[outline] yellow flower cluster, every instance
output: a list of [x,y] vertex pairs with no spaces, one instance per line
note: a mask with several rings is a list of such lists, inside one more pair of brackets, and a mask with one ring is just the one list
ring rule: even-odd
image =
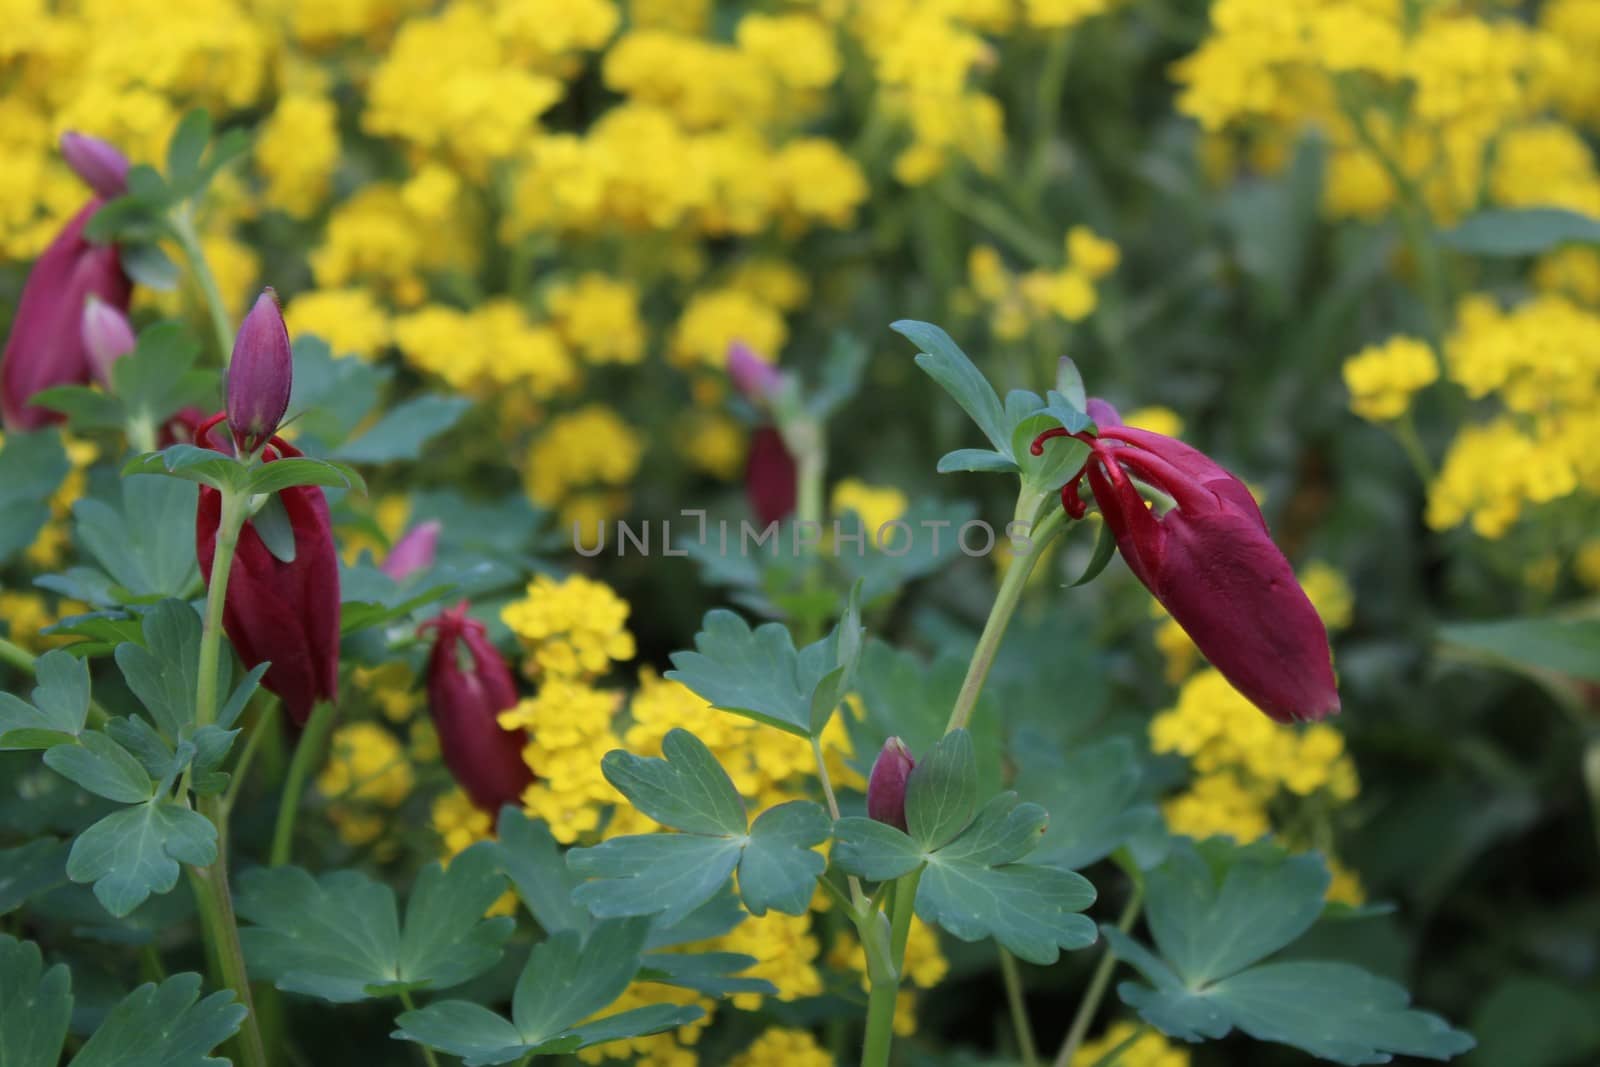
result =
[[501,396],[506,389],[518,389],[537,400],[544,400],[576,384],[576,368],[567,347],[553,327],[533,325],[516,301],[504,298],[486,301],[468,312],[434,304],[394,321],[394,338],[405,360],[419,370],[440,377],[455,390],[481,396]]
[[634,429],[614,410],[598,403],[553,417],[529,449],[525,467],[525,482],[529,496],[539,505],[559,509],[563,526],[578,525],[587,545],[594,543],[595,526],[624,511],[627,501],[626,485],[631,481],[643,457],[643,443]]
[[508,604],[501,612],[502,622],[531,649],[527,672],[532,678],[591,679],[606,673],[613,663],[631,659],[635,653],[634,638],[625,626],[631,607],[605,584],[576,574],[560,581],[541,574],[528,585],[525,598]]
[[4,626],[4,637],[12,643],[30,652],[39,653],[75,640],[41,635],[41,631],[63,619],[88,612],[89,606],[63,597],[52,607],[43,595],[33,592],[0,589],[0,621]]
[[990,329],[1000,340],[1016,340],[1026,335],[1033,324],[1053,317],[1069,322],[1079,322],[1094,312],[1099,300],[1094,284],[1112,272],[1120,261],[1120,249],[1085,226],[1072,226],[1064,240],[1064,267],[1059,270],[1035,269],[1017,277],[1008,269],[998,251],[988,245],[976,245],[968,255],[968,285],[979,303],[988,309]]
[[1456,330],[1448,339],[1445,352],[1448,376],[1474,398],[1494,397],[1504,413],[1486,422],[1461,427],[1428,494],[1427,522],[1438,530],[1469,522],[1476,533],[1492,539],[1506,534],[1528,507],[1547,503],[1580,490],[1600,494],[1600,315],[1560,295],[1546,293],[1506,312],[1490,297],[1472,296],[1461,302]]
[[330,742],[328,759],[317,779],[317,789],[329,800],[328,813],[335,824],[341,840],[350,845],[364,845],[377,841],[389,823],[388,813],[399,806],[410,794],[414,784],[414,772],[403,748],[391,732],[375,722],[356,722],[342,727],[335,732]]
[[87,470],[100,456],[99,448],[92,442],[63,435],[62,444],[69,462],[68,472],[49,499],[49,517],[24,553],[24,560],[41,571],[54,570],[61,564],[71,540],[70,523],[73,505],[83,497],[87,484]]
[[261,127],[255,145],[256,164],[264,180],[263,198],[267,205],[277,208],[292,216],[303,218],[315,213],[328,197],[332,176],[338,165],[340,152],[337,107],[328,97],[316,93],[294,92],[281,97],[271,115]]
[[774,1027],[765,1031],[747,1048],[730,1062],[730,1067],[833,1067],[835,1060],[831,1053],[822,1048],[809,1031]]
[[1580,47],[1595,38],[1594,19],[1573,4],[1548,4],[1540,26],[1463,0],[1440,0],[1420,12],[1399,0],[1289,0],[1219,0],[1211,7],[1211,35],[1173,70],[1182,87],[1178,105],[1210,131],[1241,130],[1276,154],[1301,131],[1314,128],[1333,146],[1325,188],[1326,206],[1336,216],[1374,217],[1387,211],[1403,197],[1419,196],[1436,218],[1453,219],[1477,203],[1482,187],[1496,203],[1562,205],[1582,210],[1600,195],[1590,154],[1574,131],[1546,117],[1553,107],[1582,118],[1590,104],[1579,104],[1595,77]]
[[561,283],[551,288],[546,297],[553,325],[567,344],[586,362],[594,364],[637,364],[644,357],[646,334],[639,312],[639,295],[636,285],[596,272],[587,272],[571,282]]
[[[874,486],[853,478],[845,478],[836,483],[831,494],[831,511],[836,519],[842,520],[850,513],[855,513],[867,535],[869,545],[876,546],[879,533],[885,525],[901,518],[907,510],[909,502],[904,492],[892,486]],[[892,536],[891,532],[883,531],[884,538]]]
[[[1147,1032],[1116,1054],[1114,1061],[1121,1067],[1189,1067],[1190,1057],[1187,1049],[1171,1043],[1160,1033],[1146,1028]],[[1140,1029],[1137,1024],[1127,1021],[1118,1021],[1110,1025],[1099,1039],[1086,1042],[1076,1050],[1070,1062],[1070,1067],[1091,1067],[1102,1062]]]
[[389,315],[369,289],[355,287],[310,290],[293,298],[284,310],[285,323],[292,337],[308,334],[322,338],[337,356],[354,355],[364,360],[373,360],[391,343],[393,331]]
[[1380,345],[1368,346],[1343,364],[1343,377],[1351,398],[1351,409],[1360,417],[1376,422],[1391,421],[1405,415],[1415,394],[1435,382],[1439,374],[1438,362],[1431,348],[1423,341],[1404,335],[1394,337]]

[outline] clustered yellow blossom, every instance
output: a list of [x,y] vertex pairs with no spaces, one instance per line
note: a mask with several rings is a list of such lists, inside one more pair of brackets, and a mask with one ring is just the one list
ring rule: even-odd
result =
[[54,569],[61,564],[71,540],[70,525],[73,504],[83,497],[87,484],[87,470],[100,456],[99,448],[93,442],[63,435],[62,442],[69,464],[67,473],[49,499],[49,517],[25,551],[24,558],[28,563],[42,571]]
[[1445,351],[1447,375],[1473,398],[1494,398],[1502,412],[1486,422],[1464,424],[1453,440],[1429,492],[1426,521],[1436,529],[1447,529],[1468,521],[1477,534],[1493,539],[1504,535],[1530,507],[1549,503],[1577,492],[1600,493],[1600,315],[1558,294],[1542,294],[1508,311],[1488,296],[1472,296],[1461,302],[1456,329],[1447,340]]
[[289,93],[282,97],[259,132],[255,145],[256,161],[265,183],[263,197],[266,203],[296,217],[306,217],[314,213],[327,199],[333,174],[339,162],[340,146],[337,107],[328,97],[312,93]]
[[341,840],[350,845],[364,845],[377,841],[391,821],[389,814],[409,797],[414,784],[414,771],[402,746],[389,730],[376,722],[357,722],[338,728],[330,741],[327,761],[317,779],[317,790],[328,799],[328,812],[338,831]]
[[1415,394],[1435,382],[1439,375],[1438,361],[1427,343],[1416,338],[1402,335],[1394,337],[1380,345],[1367,346],[1343,364],[1344,382],[1351,396],[1350,407],[1358,416],[1376,422],[1393,421],[1406,413]]
[[1116,1049],[1120,1049],[1114,1061],[1121,1067],[1189,1067],[1190,1054],[1183,1046],[1170,1043],[1163,1035],[1145,1026],[1146,1032],[1124,1048],[1123,1044],[1133,1037],[1140,1028],[1138,1024],[1128,1021],[1118,1021],[1110,1025],[1099,1039],[1086,1042],[1077,1049],[1070,1061],[1069,1067],[1091,1067],[1104,1061]]
[[585,545],[593,544],[596,527],[624,512],[628,499],[626,487],[638,470],[645,448],[638,434],[614,409],[600,404],[592,404],[551,418],[528,451],[525,467],[525,483],[531,500],[545,507],[558,508],[563,527],[578,527]]
[[748,1047],[731,1061],[730,1067],[833,1067],[835,1060],[832,1054],[820,1046],[810,1031],[774,1027],[765,1031]]
[[1034,324],[1054,318],[1074,324],[1090,316],[1099,303],[1095,284],[1114,271],[1121,259],[1118,246],[1081,225],[1070,228],[1063,244],[1063,267],[1058,270],[1035,269],[1019,276],[1012,273],[996,249],[988,245],[977,245],[968,253],[968,284],[974,298],[988,311],[990,330],[998,340],[1016,340],[1026,335]]
[[577,574],[559,581],[541,574],[528,585],[525,597],[502,608],[502,621],[531,650],[527,670],[531,678],[591,679],[606,673],[614,662],[626,661],[635,655],[634,639],[626,624],[631,607],[605,584]]
[[[430,813],[432,826],[441,843],[441,861],[446,863],[471,846],[494,837],[494,825],[491,816],[475,805],[463,790],[456,788],[439,795],[433,802]],[[488,909],[488,915],[513,915],[516,908],[516,895],[508,889]]]
[[[1154,717],[1148,730],[1153,751],[1187,757],[1195,777],[1188,789],[1165,802],[1164,815],[1173,832],[1199,838],[1222,834],[1246,843],[1272,832],[1274,807],[1315,796],[1331,807],[1348,803],[1358,795],[1360,786],[1354,762],[1346,751],[1342,733],[1326,722],[1291,729],[1269,719],[1237,692],[1220,673],[1208,667],[1182,683],[1175,706]],[[1347,874],[1340,891],[1348,892],[1352,877]]]
[[467,312],[440,305],[431,305],[397,319],[394,324],[395,341],[406,361],[421,371],[438,376],[455,390],[483,396],[500,396],[507,389],[522,390],[533,399],[544,400],[577,384],[577,373],[572,357],[560,336],[552,327],[533,324],[519,305],[507,298],[486,301]]
[[1255,141],[1257,161],[1286,159],[1285,147],[1302,131],[1317,130],[1331,145],[1325,192],[1326,208],[1336,216],[1376,217],[1414,196],[1438,219],[1453,220],[1474,206],[1485,188],[1491,201],[1510,206],[1538,204],[1592,211],[1600,191],[1590,154],[1578,133],[1551,113],[1592,120],[1593,108],[1585,96],[1595,77],[1582,46],[1596,39],[1596,20],[1577,3],[1547,3],[1533,26],[1506,10],[1454,0],[1430,4],[1420,11],[1398,0],[1352,0],[1331,4],[1315,0],[1220,0],[1211,7],[1211,32],[1196,51],[1174,66],[1182,88],[1178,105],[1210,131],[1237,131]]
[[874,486],[853,478],[845,478],[836,483],[831,494],[831,511],[836,519],[843,520],[851,513],[857,516],[871,546],[877,547],[880,536],[888,543],[894,532],[883,530],[886,525],[901,518],[908,508],[909,502],[904,492],[892,486]]
[[40,631],[64,619],[90,611],[89,606],[66,598],[58,599],[53,608],[44,595],[36,592],[0,589],[0,621],[4,626],[3,635],[7,640],[29,652],[39,653],[77,639],[73,638],[45,636]]
[[326,341],[335,356],[354,355],[364,360],[373,360],[391,343],[393,331],[389,315],[370,290],[358,287],[309,290],[293,298],[284,310],[285,323],[293,338],[306,334],[317,336]]
[[645,328],[639,313],[639,295],[636,285],[596,272],[588,272],[573,281],[554,285],[546,297],[553,324],[565,342],[587,362],[595,364],[636,364],[644,357],[646,339]]

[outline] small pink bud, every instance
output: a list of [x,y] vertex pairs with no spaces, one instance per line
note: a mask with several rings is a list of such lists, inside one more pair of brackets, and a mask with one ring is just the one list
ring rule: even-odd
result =
[[238,452],[241,456],[253,454],[276,432],[289,404],[292,386],[292,349],[274,289],[265,289],[245,318],[238,332],[227,374],[226,410],[228,423]]
[[431,567],[435,559],[438,541],[442,526],[441,522],[430,520],[417,525],[402,537],[392,548],[380,568],[387,576],[397,581],[402,581],[416,573]]
[[884,744],[870,771],[867,793],[867,811],[870,818],[906,832],[905,799],[908,779],[916,764],[908,748],[898,737],[891,736]]
[[136,340],[130,321],[123,311],[91,293],[84,306],[81,325],[82,339],[88,355],[91,372],[101,385],[110,387],[112,365],[119,359],[133,351]]
[[781,384],[782,376],[776,367],[761,358],[752,348],[740,341],[734,341],[729,346],[727,356],[727,367],[728,373],[735,386],[746,399],[758,404],[770,403]]
[[1089,397],[1087,401],[1087,413],[1096,423],[1101,428],[1122,426],[1122,421],[1116,408],[1109,402],[1098,397]]
[[69,131],[60,138],[60,150],[69,167],[100,197],[110,199],[124,195],[127,191],[127,176],[130,164],[122,152],[108,142],[92,136]]

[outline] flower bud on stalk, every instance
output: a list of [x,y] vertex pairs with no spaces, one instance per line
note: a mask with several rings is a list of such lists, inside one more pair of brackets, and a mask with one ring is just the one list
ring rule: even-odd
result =
[[752,433],[747,460],[745,485],[748,501],[759,522],[765,525],[786,518],[795,511],[798,474],[795,460],[777,429],[769,426],[759,428]]
[[129,161],[116,147],[101,139],[69,130],[60,138],[60,150],[69,167],[101,198],[110,199],[124,195],[127,191],[127,177],[130,166]]
[[[1040,455],[1048,438],[1074,435],[1092,447],[1086,466],[1062,489],[1062,504],[1074,519],[1085,513],[1077,486],[1084,477],[1127,565],[1192,639],[1203,655],[1238,691],[1277,722],[1317,720],[1340,710],[1326,629],[1282,553],[1273,542],[1259,508],[1244,483],[1198,450],[1163,435],[1098,419],[1098,434],[1069,435],[1063,428],[1045,432],[1034,442],[1032,452]],[[1133,484],[1134,477],[1168,496],[1176,505],[1161,515],[1153,511]]]
[[228,422],[238,454],[242,457],[252,455],[275,434],[288,407],[292,388],[292,350],[284,321],[273,288],[265,288],[240,326],[227,373],[226,409]]
[[782,375],[774,365],[762,359],[756,352],[743,342],[736,341],[729,345],[727,356],[727,368],[730,379],[743,396],[752,403],[762,406],[770,406],[782,384]]
[[[318,700],[337,699],[341,602],[338,559],[326,498],[321,487],[304,485],[283,489],[276,494],[293,536],[294,552],[288,563],[272,551],[248,520],[241,529],[229,577],[223,616],[224,630],[247,668],[270,662],[262,684],[281,699],[292,720],[303,727]],[[196,521],[197,555],[202,574],[209,584],[221,517],[222,501],[219,491],[203,485],[200,489]],[[299,450],[275,437],[266,442],[261,457],[264,463],[301,456]],[[226,442],[219,442],[210,431],[222,417],[220,413],[196,429],[195,444],[224,453]]]
[[384,574],[396,581],[401,581],[432,566],[436,556],[438,538],[443,526],[440,522],[431,520],[419,524],[403,536],[391,549],[380,568]]
[[885,743],[871,769],[867,789],[867,811],[870,818],[906,832],[905,799],[908,779],[916,764],[907,746],[897,737],[891,736]]
[[110,387],[112,364],[135,349],[136,339],[130,321],[123,311],[90,294],[84,306],[80,328],[92,375],[103,386]]
[[463,602],[420,627],[434,632],[435,638],[428,664],[429,709],[439,737],[442,756],[453,776],[479,808],[494,814],[505,804],[517,802],[534,776],[521,755],[526,741],[521,731],[509,731],[499,726],[498,715],[518,703],[513,678],[505,660],[489,640],[484,625],[467,617],[467,604]]

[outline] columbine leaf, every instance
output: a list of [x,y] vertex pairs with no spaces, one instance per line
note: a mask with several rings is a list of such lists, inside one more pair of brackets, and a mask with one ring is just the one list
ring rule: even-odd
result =
[[1520,256],[1535,255],[1562,244],[1573,243],[1600,244],[1600,219],[1563,209],[1539,208],[1486,210],[1472,216],[1439,236],[1443,242],[1463,252],[1484,256]]
[[906,817],[911,838],[924,850],[937,849],[951,840],[965,827],[971,818],[977,802],[977,773],[975,753],[970,735],[964,730],[955,730],[946,735],[917,765],[907,782],[906,797]]
[[7,433],[0,449],[0,563],[34,542],[40,528],[51,518],[49,500],[71,467],[56,432],[40,431],[31,433]]
[[1074,438],[1056,438],[1045,442],[1040,455],[1034,456],[1030,446],[1039,435],[1059,425],[1061,420],[1053,413],[1042,413],[1023,418],[1012,430],[1012,440],[1016,462],[1027,485],[1039,493],[1054,493],[1081,469],[1089,454],[1089,446]]
[[928,323],[910,320],[899,320],[890,327],[919,347],[923,352],[915,358],[917,365],[940,385],[970,416],[998,452],[1009,452],[1008,425],[999,398],[985,377],[943,329]]
[[937,473],[949,473],[963,471],[989,473],[1018,473],[1020,468],[1010,455],[992,450],[967,448],[950,451],[939,459],[936,468]]
[[0,693],[0,750],[23,749],[44,749],[73,742],[83,733],[90,700],[90,679],[87,665],[64,650],[52,650],[34,661],[37,684],[31,695],[32,705],[8,693]]
[[825,869],[828,861],[813,848],[828,838],[832,826],[827,814],[818,804],[798,799],[764,811],[754,822],[738,868],[739,889],[747,908],[757,917],[765,915],[769,908],[795,915],[804,914],[814,893],[816,879]]
[[924,852],[911,838],[894,827],[865,817],[845,817],[834,824],[835,844],[832,851],[833,862],[845,871],[873,881],[888,881],[909,873],[924,863]]
[[78,500],[73,509],[77,542],[85,547],[117,585],[129,596],[139,598],[183,596],[199,580],[193,542],[194,514],[198,489],[193,483],[145,475],[120,479],[121,509],[95,499]]
[[199,974],[185,973],[172,976],[158,985],[145,983],[123,998],[71,1062],[71,1067],[226,1067],[228,1060],[209,1056],[213,1050],[237,1032],[248,1011],[235,1001],[232,991],[224,990],[198,1000],[202,982]]
[[300,868],[282,867],[249,871],[241,878],[236,907],[240,916],[256,924],[241,928],[240,937],[252,970],[282,988],[341,1004],[421,988],[441,989],[462,983],[494,965],[515,924],[509,917],[483,919],[484,912],[506,887],[492,850],[481,844],[458,855],[446,870],[432,864],[419,878],[407,910],[405,929],[401,930],[394,894],[389,888],[355,871],[334,872],[316,879]]
[[402,403],[390,410],[373,426],[352,440],[345,442],[333,455],[346,462],[375,464],[419,458],[425,445],[433,438],[451,429],[472,406],[471,399],[455,396],[423,395]]
[[568,866],[577,875],[596,879],[578,887],[572,898],[600,918],[659,914],[661,924],[675,924],[712,897],[724,886],[739,862],[743,846],[741,838],[711,837],[688,834],[646,834],[614,838],[591,848],[574,848],[567,853]]
[[356,471],[345,464],[306,457],[288,457],[264,464],[254,469],[248,478],[247,491],[253,494],[275,493],[291,487],[308,485],[338,488],[350,488],[365,492],[365,482]]
[[45,970],[39,948],[32,943],[20,941],[0,933],[0,1054],[6,1067],[54,1067],[59,1062],[61,1047],[65,1039],[72,1012],[71,980],[67,967],[60,963]]
[[[129,643],[117,646],[115,659],[129,687],[168,739],[176,739],[195,719],[196,684],[202,623],[194,609],[182,601],[169,599],[161,602],[144,617],[144,644]],[[230,682],[229,668],[225,666],[221,670],[218,689],[223,691]]]
[[640,757],[618,749],[610,752],[602,759],[602,770],[607,780],[628,798],[636,808],[661,824],[690,833],[718,835],[742,835],[748,825],[743,803],[729,776],[706,746],[687,730],[674,729],[663,738],[662,749],[665,758]]
[[44,762],[50,768],[88,791],[118,803],[135,804],[149,799],[154,794],[154,783],[140,761],[105,733],[91,731],[83,734],[76,745],[56,745],[44,753]]
[[235,459],[212,450],[185,443],[172,445],[160,451],[141,454],[128,461],[123,468],[122,475],[144,474],[165,475],[203,484],[219,490],[242,488],[248,483],[249,469]]
[[662,1005],[622,1013],[581,1026],[577,1024],[614,1003],[639,971],[641,950],[649,923],[636,919],[597,923],[586,944],[576,930],[563,931],[535,946],[514,990],[511,1021],[469,1002],[443,1001],[400,1015],[394,1037],[424,1044],[464,1059],[469,1067],[510,1062],[526,1055],[565,1054],[596,1044],[673,1028],[701,1018],[701,1009]]
[[723,952],[691,953],[672,952],[647,954],[642,957],[643,967],[636,980],[655,982],[693,990],[712,997],[721,997],[744,993],[763,995],[776,995],[777,988],[765,979],[741,977],[737,974],[755,965],[758,961],[753,957],[739,953]]
[[68,850],[68,843],[51,838],[40,838],[14,848],[0,850],[0,916],[10,913],[35,895],[65,884],[67,880],[64,866]]
[[1020,795],[1042,805],[1052,815],[1045,834],[1032,855],[1033,862],[1078,870],[1108,855],[1135,835],[1151,829],[1160,822],[1159,812],[1151,805],[1135,803],[1143,775],[1135,747],[1128,737],[1115,737],[1075,747],[1067,755],[1039,742],[1037,735],[1026,734],[1013,746],[1012,757],[1019,767],[1016,788]]
[[579,882],[569,870],[559,846],[544,821],[531,819],[521,809],[507,805],[500,813],[497,837],[492,846],[502,872],[509,877],[524,905],[548,934],[570,929],[586,934],[591,924],[588,912],[573,902],[572,895]]
[[65,871],[74,883],[93,882],[94,894],[113,915],[121,917],[130,913],[153,893],[164,894],[176,886],[180,862],[203,867],[216,860],[216,829],[207,818],[185,807],[153,800],[108,815],[83,832],[74,842]]
[[738,614],[722,609],[708,612],[695,639],[696,651],[680,651],[671,656],[674,668],[665,675],[684,684],[717,708],[748,717],[802,737],[811,737],[812,702],[819,683],[838,666],[825,639],[797,653],[788,629],[780,623],[766,623],[752,630]]
[[1044,810],[1030,804],[1018,804],[1015,794],[1004,794],[991,801],[961,836],[928,857],[916,898],[917,915],[967,942],[992,937],[1020,958],[1039,964],[1054,964],[1061,949],[1079,949],[1095,942],[1096,924],[1079,913],[1095,901],[1094,886],[1074,872],[1016,862],[1037,842],[1046,821]]
[[152,431],[186,405],[216,406],[211,401],[216,389],[214,375],[193,370],[201,351],[199,343],[178,323],[162,321],[140,331],[134,351],[113,364],[111,373],[114,393],[126,408],[131,424],[140,424]]

